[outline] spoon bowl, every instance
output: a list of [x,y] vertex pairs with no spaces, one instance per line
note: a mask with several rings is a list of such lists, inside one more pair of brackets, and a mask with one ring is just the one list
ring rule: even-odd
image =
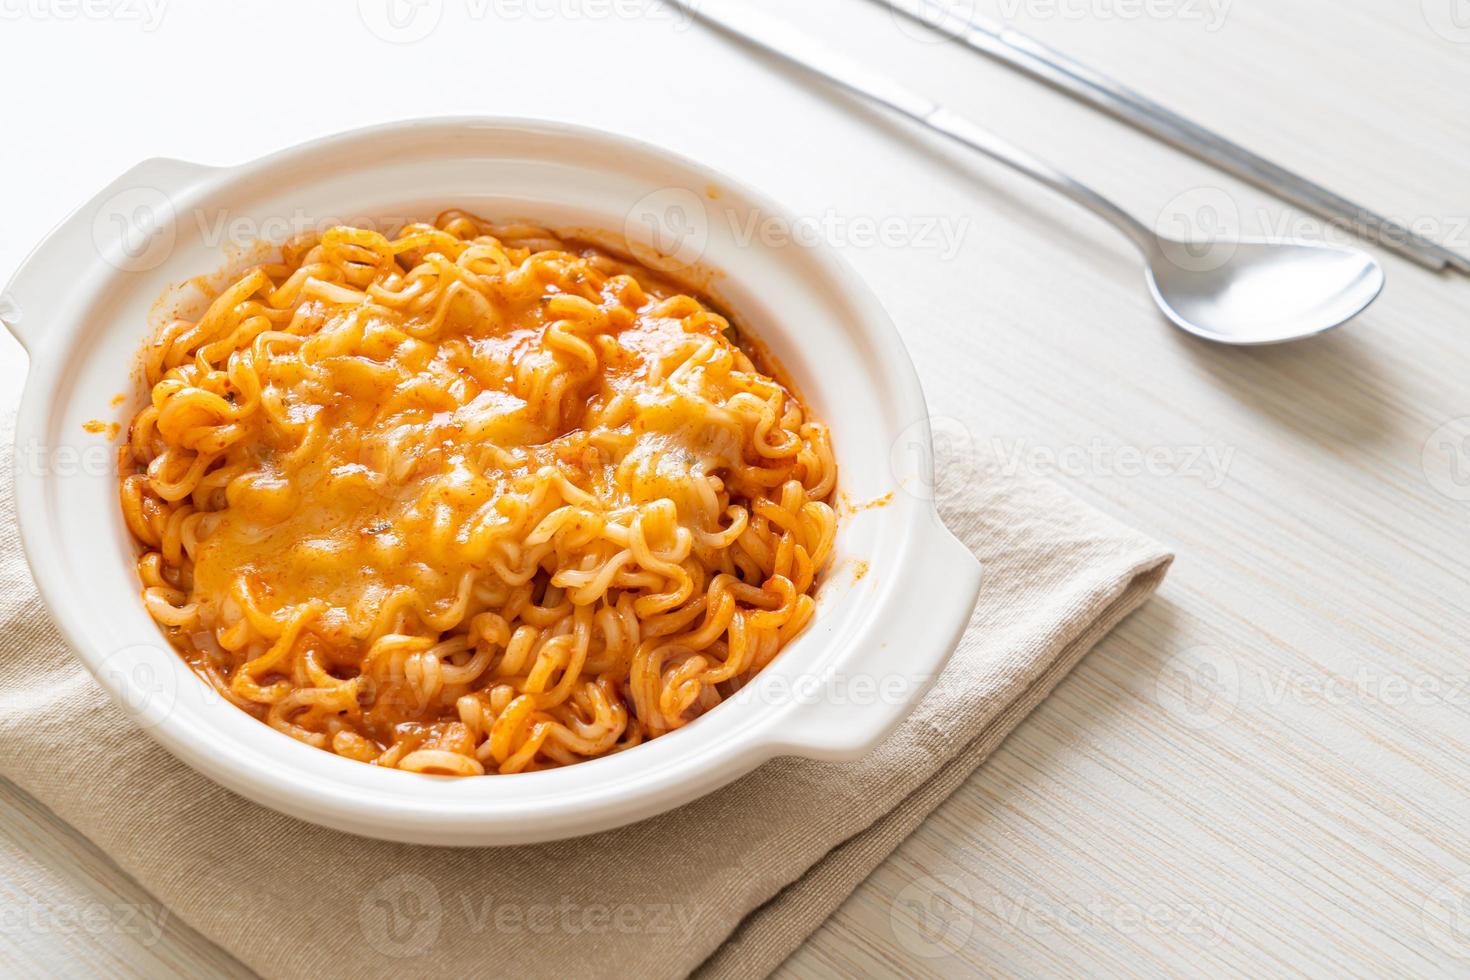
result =
[[1363,250],[1310,243],[1243,240],[1190,243],[1159,237],[1145,249],[1148,287],[1161,311],[1179,328],[1209,341],[1241,345],[1261,345],[1285,342],[1325,332],[1352,319],[1374,301],[1384,286],[1385,274],[1379,263]]

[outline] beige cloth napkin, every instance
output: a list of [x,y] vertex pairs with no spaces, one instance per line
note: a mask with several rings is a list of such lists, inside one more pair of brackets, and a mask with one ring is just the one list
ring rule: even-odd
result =
[[918,711],[870,757],[844,766],[781,758],[691,805],[639,824],[587,838],[509,849],[437,849],[372,841],[302,823],[238,798],[180,764],[133,726],[72,659],[41,606],[19,548],[7,469],[0,499],[0,770],[97,843],[169,909],[261,974],[272,977],[371,977],[389,973],[550,977],[623,975],[673,978],[697,969],[709,977],[764,975],[774,969],[999,743],[1105,633],[1155,591],[1171,559],[1163,547],[1099,514],[1047,482],[985,473],[944,504],[946,522],[985,562],[985,582],[970,627],[947,671]]

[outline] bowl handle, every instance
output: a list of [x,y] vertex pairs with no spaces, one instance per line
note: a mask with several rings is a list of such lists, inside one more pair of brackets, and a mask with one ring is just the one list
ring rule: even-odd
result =
[[78,278],[91,274],[98,259],[126,272],[141,272],[155,267],[166,258],[175,241],[178,197],[217,168],[167,158],[155,158],[141,162],[109,184],[55,227],[30,253],[0,294],[0,320],[34,360],[45,340],[50,308],[76,295]]
[[900,584],[906,602],[930,608],[932,613],[917,609],[879,626],[860,654],[813,684],[816,690],[789,693],[796,707],[785,715],[774,739],[780,753],[830,761],[850,761],[865,755],[911,714],[939,676],[968,626],[981,586],[982,566],[975,556],[934,515],[933,522],[914,544],[916,555],[913,578]]

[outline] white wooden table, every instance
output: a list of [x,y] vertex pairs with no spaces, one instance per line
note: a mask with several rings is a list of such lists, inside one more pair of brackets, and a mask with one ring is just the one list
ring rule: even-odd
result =
[[[379,38],[351,5],[109,0],[84,9],[22,1],[0,5],[0,175],[8,192],[0,268],[6,273],[63,212],[145,155],[228,163],[334,130],[395,117],[449,112],[555,117],[628,132],[708,161],[809,216],[873,285],[900,325],[925,379],[964,357],[990,413],[959,421],[1016,465],[1046,469],[1086,500],[1172,543],[1181,555],[1160,596],[1105,641],[1003,747],[785,966],[791,977],[832,973],[1470,975],[1470,282],[1436,277],[1388,257],[1389,288],[1368,315],[1336,335],[1284,349],[1224,350],[1177,335],[1151,311],[1129,245],[1095,220],[1025,184],[689,27],[612,0],[430,0],[393,27],[378,0],[364,0],[365,19],[403,42],[437,15],[437,28],[410,44]],[[980,0],[1028,31],[1344,193],[1470,251],[1470,17],[1463,0]],[[1252,234],[1323,234],[1321,225],[1031,83],[904,29],[861,0],[807,0],[786,13],[1174,227],[1227,225]],[[0,962],[23,973],[238,974],[244,969],[154,904],[101,854],[13,787],[0,785]],[[927,345],[925,322],[963,316],[974,332],[964,351]],[[11,411],[24,356],[6,339],[0,388]],[[935,413],[948,412],[944,391],[929,391]]]

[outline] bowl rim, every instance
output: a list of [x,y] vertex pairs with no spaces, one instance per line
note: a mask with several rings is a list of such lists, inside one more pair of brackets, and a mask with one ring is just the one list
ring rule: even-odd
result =
[[[940,600],[921,616],[913,610],[883,633],[892,642],[911,642],[925,667],[897,702],[873,708],[868,716],[818,711],[793,701],[749,711],[744,743],[706,744],[697,752],[674,756],[675,748],[693,747],[688,736],[697,723],[621,754],[624,779],[598,780],[607,767],[601,758],[547,772],[494,777],[491,782],[561,779],[557,797],[529,801],[515,792],[467,794],[458,804],[439,795],[427,806],[419,793],[432,781],[451,779],[369,767],[302,745],[304,750],[375,774],[376,787],[354,792],[355,778],[324,786],[302,765],[260,766],[257,754],[224,751],[218,725],[205,714],[177,711],[144,726],[168,750],[214,781],[282,812],[355,833],[409,842],[470,845],[527,843],[593,832],[648,817],[701,796],[779,754],[841,761],[861,756],[908,715],[956,646],[978,593],[980,569],[973,556],[944,529],[930,499],[905,495],[892,510],[905,527],[904,551],[891,579]],[[5,292],[41,296],[58,287],[50,266],[63,257],[91,263],[90,290],[99,293],[115,278],[95,249],[76,255],[92,206],[141,173],[181,182],[180,203],[320,156],[391,141],[465,132],[528,134],[590,144],[669,165],[741,196],[772,215],[790,218],[790,211],[725,173],[651,143],[588,127],[516,117],[460,116],[405,120],[324,136],[230,167],[208,167],[167,160],[144,161],[67,217],[22,263]],[[148,701],[129,673],[102,670],[107,656],[81,628],[87,600],[68,587],[47,508],[46,475],[16,469],[15,500],[24,550],[45,604],[72,651],[116,701],[128,710]],[[931,445],[925,402],[916,371],[891,320],[866,285],[829,246],[802,246],[822,274],[841,287],[861,312],[849,329],[880,349],[884,380],[913,422],[914,438]],[[41,443],[59,408],[60,374],[85,324],[75,316],[38,336],[9,323],[32,358],[16,423],[17,446],[29,439]],[[904,605],[891,584],[874,601],[902,614]],[[843,660],[844,650],[832,650],[821,661],[829,669]],[[293,744],[300,744],[239,712],[240,718]],[[41,304],[27,298],[21,312]]]

